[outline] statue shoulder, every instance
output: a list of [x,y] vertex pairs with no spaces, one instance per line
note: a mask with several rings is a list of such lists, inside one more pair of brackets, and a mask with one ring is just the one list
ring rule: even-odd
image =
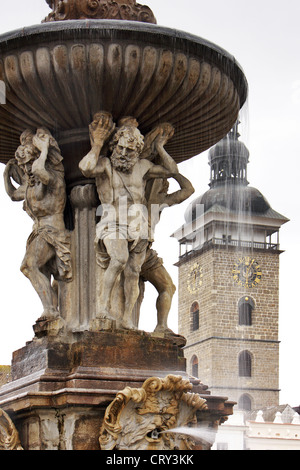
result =
[[138,165],[139,169],[143,172],[144,176],[154,165],[152,162],[146,159],[141,159],[142,160],[139,160]]

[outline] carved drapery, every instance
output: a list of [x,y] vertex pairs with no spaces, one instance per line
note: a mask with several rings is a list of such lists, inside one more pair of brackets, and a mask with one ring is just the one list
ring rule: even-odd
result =
[[200,395],[190,392],[193,384],[179,376],[169,375],[163,379],[155,377],[149,378],[140,389],[126,388],[116,396],[115,400],[110,404],[106,411],[99,439],[102,450],[172,450],[177,449],[184,450],[193,448],[195,444],[189,436],[178,433],[172,433],[172,429],[196,425],[197,421],[196,412],[208,410],[206,401]]
[[14,424],[8,415],[4,410],[0,409],[0,451],[5,450],[23,450],[20,441],[18,432],[16,429]]
[[53,10],[44,21],[45,22],[91,18],[92,19],[109,19],[137,21],[156,24],[156,20],[152,11],[148,6],[137,4],[135,0],[62,0],[46,0],[52,10]]

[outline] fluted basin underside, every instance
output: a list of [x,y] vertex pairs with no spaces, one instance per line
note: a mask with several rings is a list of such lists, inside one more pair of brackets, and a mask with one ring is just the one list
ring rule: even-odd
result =
[[85,21],[77,20],[34,26],[0,36],[0,79],[6,84],[6,105],[0,105],[0,161],[5,163],[12,157],[19,143],[20,133],[25,129],[46,126],[62,144],[77,135],[79,139],[88,139],[88,128],[94,113],[100,110],[110,111],[115,120],[128,115],[134,115],[139,122],[141,131],[146,133],[160,122],[171,122],[177,131],[166,148],[177,162],[186,160],[204,151],[216,143],[231,129],[247,96],[247,84],[243,72],[233,57],[221,48],[202,39],[179,31],[148,24],[124,21],[94,20]]

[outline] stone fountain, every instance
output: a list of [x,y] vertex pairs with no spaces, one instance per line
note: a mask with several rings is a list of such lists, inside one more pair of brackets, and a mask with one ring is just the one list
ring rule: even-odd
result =
[[[33,231],[29,238],[21,270],[28,277],[41,300],[43,311],[33,326],[34,337],[12,356],[12,381],[0,389],[0,406],[5,417],[7,441],[31,450],[162,449],[210,448],[209,443],[172,435],[169,431],[175,427],[201,424],[213,429],[231,413],[233,404],[224,397],[214,397],[199,380],[187,376],[183,349],[186,339],[173,333],[166,324],[175,287],[161,260],[152,247],[155,227],[163,208],[182,202],[193,193],[193,185],[179,172],[178,164],[208,149],[226,135],[233,126],[247,97],[247,81],[237,61],[220,47],[193,35],[158,26],[151,9],[132,0],[46,0],[52,11],[42,24],[0,35],[0,79],[6,90],[6,104],[0,106],[0,161],[6,165],[4,176],[5,187],[12,200],[24,201],[24,209],[33,220]],[[157,288],[157,326],[152,334],[138,330],[139,312],[147,280]],[[180,190],[169,195],[167,181],[171,177],[178,182]]]

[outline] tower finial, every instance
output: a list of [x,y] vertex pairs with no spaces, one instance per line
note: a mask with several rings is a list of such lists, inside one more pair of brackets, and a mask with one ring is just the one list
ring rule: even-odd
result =
[[240,134],[238,130],[239,126],[241,122],[238,120],[237,120],[228,135],[236,140],[240,137]]

